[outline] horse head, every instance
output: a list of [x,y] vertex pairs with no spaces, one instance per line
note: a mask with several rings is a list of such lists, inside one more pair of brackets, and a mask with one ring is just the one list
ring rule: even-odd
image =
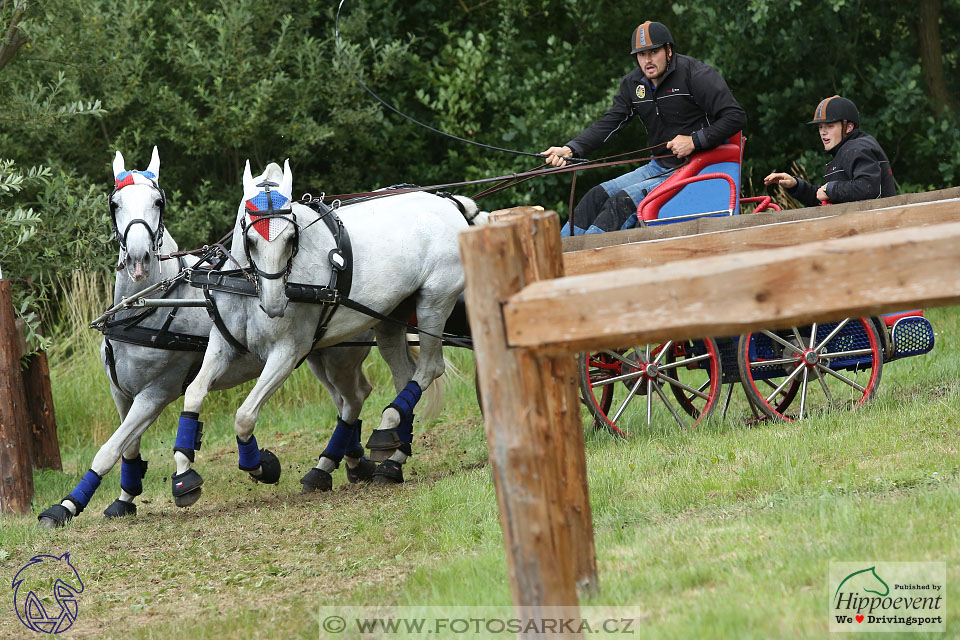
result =
[[109,199],[114,236],[120,246],[120,255],[116,270],[126,269],[128,276],[135,282],[144,281],[150,274],[150,270],[154,262],[159,263],[160,249],[163,243],[164,225],[165,194],[158,184],[160,162],[157,147],[153,147],[151,160],[146,171],[126,170],[123,155],[117,150],[113,165],[115,188]]
[[249,266],[255,273],[260,306],[270,318],[283,317],[288,301],[285,290],[285,284],[291,270],[293,259],[299,249],[299,227],[291,207],[292,193],[292,174],[287,159],[282,170],[276,163],[268,164],[263,173],[255,178],[251,175],[249,159],[243,171],[243,200],[239,207],[234,237],[234,247],[243,246]]

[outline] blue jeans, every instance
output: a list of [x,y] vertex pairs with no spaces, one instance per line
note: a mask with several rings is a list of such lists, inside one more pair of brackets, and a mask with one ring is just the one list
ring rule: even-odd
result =
[[[582,210],[591,194],[585,197],[577,207],[576,216],[571,212],[571,219],[561,228],[561,237],[611,231],[610,222],[607,217],[604,205],[616,196],[622,201],[627,198],[632,202],[634,212],[647,194],[669,177],[669,169],[652,159],[650,162],[632,171],[600,184],[599,188],[605,193],[606,198],[597,198],[594,191],[588,211]],[[622,227],[618,216],[616,228],[630,228],[636,224],[636,216],[628,216]],[[593,223],[599,218],[603,218],[601,226]],[[571,224],[574,217],[578,221],[577,225]]]

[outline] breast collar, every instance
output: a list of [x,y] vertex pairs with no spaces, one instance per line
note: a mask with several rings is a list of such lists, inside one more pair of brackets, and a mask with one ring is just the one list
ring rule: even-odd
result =
[[[327,253],[332,273],[327,285],[318,285],[290,282],[285,282],[285,292],[290,301],[324,305],[314,335],[314,344],[324,335],[334,313],[340,305],[341,301],[348,298],[352,288],[353,258],[352,246],[348,232],[333,208],[326,205],[319,199],[310,198],[301,203],[315,211],[319,217],[304,227],[301,233],[317,222],[323,221],[330,232],[336,246]],[[218,291],[256,297],[257,291],[255,285],[245,278],[241,269],[221,270],[225,260],[214,269],[195,269],[190,275],[190,284],[201,288],[207,301],[207,308],[212,320],[227,342],[241,353],[246,353],[250,350],[228,330],[212,293]]]

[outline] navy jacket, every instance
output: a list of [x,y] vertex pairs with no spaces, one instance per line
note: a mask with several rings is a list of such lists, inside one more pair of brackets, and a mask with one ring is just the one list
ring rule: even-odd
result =
[[[650,146],[666,143],[678,135],[690,135],[697,150],[710,149],[725,142],[730,136],[743,129],[748,119],[718,71],[692,57],[674,53],[658,85],[654,88],[639,66],[621,79],[620,88],[609,111],[566,145],[571,148],[576,156],[583,157],[605,143],[634,117],[639,117],[645,126]],[[665,166],[677,166],[683,159],[666,158],[658,161]]]
[[[829,152],[833,157],[824,167],[824,180],[827,195],[831,203],[842,203],[893,196],[897,193],[895,181],[889,161],[876,139],[856,128]],[[786,192],[806,206],[817,206],[821,203],[816,197],[817,188],[808,182],[798,179],[798,184]]]

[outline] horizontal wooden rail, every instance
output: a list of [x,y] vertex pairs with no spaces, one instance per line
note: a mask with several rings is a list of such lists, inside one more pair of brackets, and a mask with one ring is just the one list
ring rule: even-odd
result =
[[778,212],[769,212],[713,218],[701,218],[690,221],[598,234],[582,235],[563,239],[563,251],[567,252],[641,241],[695,235],[711,232],[745,228],[781,222],[807,220],[856,212],[906,206],[960,198],[960,186],[937,191],[907,194],[886,198],[819,207],[814,207]]
[[503,307],[507,344],[547,354],[557,354],[674,339],[734,335],[764,327],[779,328],[803,323],[960,302],[960,222],[867,234],[783,248],[680,261],[643,269],[634,268],[534,282],[509,298]]
[[646,241],[563,253],[565,275],[576,275],[606,271],[619,268],[653,266],[673,261],[747,251],[778,248],[893,229],[960,221],[960,201],[927,203],[919,205],[864,212],[856,212],[824,218],[784,222],[746,228],[719,231],[697,235]]

